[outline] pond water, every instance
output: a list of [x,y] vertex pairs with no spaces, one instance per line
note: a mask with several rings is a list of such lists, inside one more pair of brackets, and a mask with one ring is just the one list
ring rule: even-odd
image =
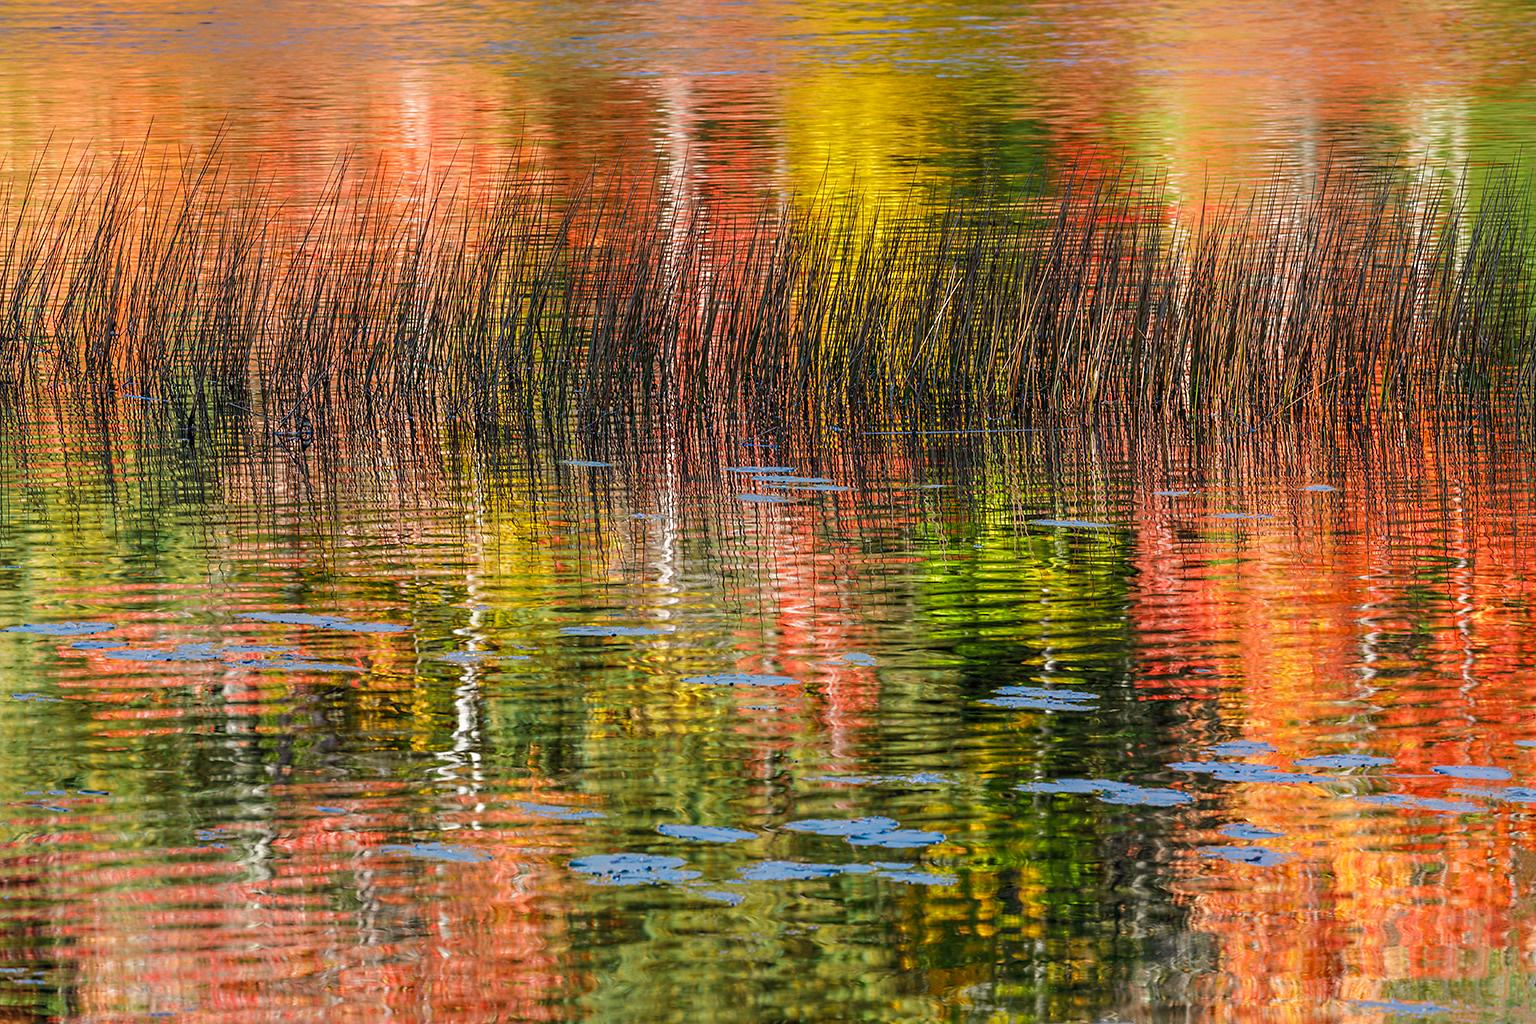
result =
[[1518,0],[1090,0],[923,0],[895,5],[861,0],[482,0],[473,4],[420,0],[359,5],[338,0],[162,0],[134,5],[15,0],[0,7],[0,145],[17,163],[42,144],[134,147],[148,134],[176,146],[201,146],[224,132],[225,147],[292,181],[318,182],[345,146],[410,170],[445,162],[456,149],[532,144],[547,167],[580,177],[595,161],[667,165],[704,198],[725,192],[813,188],[824,181],[893,190],[918,177],[1030,171],[1046,161],[1144,158],[1179,189],[1198,195],[1205,181],[1263,174],[1282,161],[1314,170],[1327,158],[1368,162],[1512,159],[1536,140],[1536,73],[1526,56],[1536,47],[1536,13]]
[[[0,374],[0,1022],[930,1022],[1528,1022],[1536,1002],[1536,724],[1530,686],[1536,658],[1536,451],[1511,417],[1450,424],[1422,418],[1292,430],[1218,403],[1206,436],[1070,424],[811,422],[691,412],[686,430],[657,415],[616,429],[599,401],[585,423],[541,436],[434,422],[431,409],[369,428],[280,408],[221,426],[218,408],[166,425],[170,400],[122,358],[120,380],[10,404],[11,366]],[[1454,187],[1536,143],[1536,11],[1518,0],[1044,0],[544,2],[158,0],[136,4],[0,3],[0,222],[49,224],[80,244],[40,264],[44,276],[91,262],[89,219],[117,198],[174,213],[198,156],[216,153],[192,233],[224,239],[224,209],[281,211],[308,232],[316,196],[354,175],[405,234],[442,191],[452,208],[510,162],[513,180],[576,196],[590,171],[636,170],[689,228],[667,241],[730,255],[753,225],[732,219],[744,196],[795,205],[832,234],[874,232],[852,209],[872,195],[949,182],[1130,180],[1150,187],[1137,211],[1179,238],[1209,198],[1259,181],[1284,203],[1318,194],[1334,169],[1418,165]],[[238,265],[164,260],[169,301],[138,306],[172,336],[193,275]],[[261,252],[302,257],[296,234]],[[1500,228],[1530,223],[1517,196]],[[0,259],[33,251],[25,230]]]
[[[1536,467],[1520,443],[1425,427],[1365,438],[1281,435],[1237,445],[1082,430],[949,434],[841,430],[808,440],[723,432],[709,445],[660,436],[592,450],[523,443],[349,452],[339,444],[199,453],[172,440],[114,445],[38,425],[6,432],[0,508],[0,1018],[108,1021],[560,1020],[1154,1021],[1521,1020],[1534,999],[1536,734],[1528,686],[1536,639],[1531,605]],[[808,491],[738,473],[830,478],[846,490]],[[745,503],[748,485],[788,502]]]

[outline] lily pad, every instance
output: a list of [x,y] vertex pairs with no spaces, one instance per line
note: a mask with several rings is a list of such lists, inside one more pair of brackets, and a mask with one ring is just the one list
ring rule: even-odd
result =
[[891,818],[878,816],[850,819],[807,819],[790,822],[782,826],[783,830],[843,838],[887,832],[899,828],[899,822]]
[[118,627],[112,623],[93,621],[65,621],[48,623],[27,623],[6,627],[3,632],[22,633],[54,637],[71,637],[95,634],[110,631]]
[[380,851],[421,859],[468,863],[489,861],[493,859],[490,853],[457,845],[438,842],[420,842],[409,844],[387,844],[380,847]]
[[258,612],[241,614],[238,618],[248,621],[288,625],[301,625],[352,632],[373,633],[394,633],[409,632],[409,627],[392,623],[359,621],[340,616],[310,614],[306,613],[279,613]]
[[161,648],[118,648],[105,652],[103,656],[110,660],[130,661],[151,663],[162,662],[183,662],[187,663],[220,661],[220,648],[210,643],[191,643],[167,649]]
[[613,465],[608,462],[596,460],[587,460],[574,459],[570,460],[562,460],[561,464],[567,466],[575,468],[608,468]]
[[1230,838],[1253,840],[1282,837],[1285,833],[1244,823],[1233,823],[1225,826],[1219,830],[1221,834]]
[[1291,854],[1258,846],[1247,847],[1235,846],[1211,846],[1201,848],[1200,853],[1202,857],[1267,867],[1284,863],[1292,858]]
[[594,884],[621,886],[665,884],[690,881],[699,877],[700,872],[682,869],[686,861],[679,857],[631,853],[620,853],[589,856],[575,859],[569,863],[570,869],[590,876]]
[[726,844],[759,838],[756,833],[727,827],[666,823],[657,826],[657,832],[669,837],[701,842]]
[[752,504],[770,504],[791,503],[793,499],[781,496],[755,493],[744,493],[736,495],[741,502]]
[[1242,740],[1236,740],[1216,744],[1209,748],[1209,753],[1221,757],[1240,757],[1253,756],[1274,752],[1275,748],[1267,742]]
[[1470,802],[1421,797],[1402,794],[1376,794],[1357,797],[1361,802],[1403,810],[1453,814],[1472,813],[1484,810],[1481,806]]
[[1089,712],[1097,709],[1098,695],[1087,691],[1021,686],[1004,686],[995,691],[995,696],[978,702],[986,706],[1020,710],[1034,710],[1076,712]]
[[1453,1013],[1450,1008],[1427,1002],[1408,1002],[1397,1000],[1350,1000],[1350,1006],[1369,1012],[1411,1016],[1429,1016]]
[[876,871],[872,866],[854,863],[844,864],[829,864],[773,860],[766,860],[747,865],[738,871],[738,877],[745,881],[799,881],[831,878],[849,874],[868,874]]
[[594,820],[606,817],[602,812],[584,808],[574,808],[558,805],[552,805],[528,801],[514,801],[513,805],[534,817],[556,820],[569,821]]
[[1488,798],[1499,802],[1522,803],[1536,803],[1536,788],[1512,786],[1510,787],[1467,787],[1451,790],[1454,794]]
[[798,681],[788,676],[765,674],[741,673],[722,673],[685,677],[682,682],[701,685],[724,686],[780,687],[798,685]]
[[888,831],[853,835],[846,838],[849,843],[856,846],[871,846],[892,849],[914,849],[943,843],[947,837],[943,833],[911,829],[898,829]]
[[1238,783],[1288,784],[1317,784],[1337,781],[1324,776],[1282,770],[1273,765],[1224,762],[1198,762],[1174,762],[1167,765],[1174,770],[1208,775],[1219,781]]
[[1394,763],[1394,759],[1389,757],[1357,754],[1343,754],[1339,755],[1326,755],[1297,759],[1294,764],[1301,767],[1336,768],[1342,769],[1385,766]]
[[958,880],[956,876],[949,874],[915,870],[883,869],[878,872],[876,877],[909,885],[942,886],[950,886],[958,884]]
[[1036,794],[1098,794],[1105,783],[1101,780],[1095,780],[1071,778],[1041,781],[1020,784],[1014,788],[1021,792]]
[[1114,524],[1081,519],[1040,518],[1029,520],[1029,525],[1051,528],[1083,529],[1092,530],[1110,530],[1118,528]]
[[1094,794],[1101,802],[1120,805],[1169,807],[1190,803],[1194,799],[1190,794],[1169,788],[1140,786],[1111,780],[1093,779],[1061,779],[1052,781],[1028,783],[1014,787],[1019,791],[1029,793]]
[[761,474],[754,478],[754,482],[775,485],[829,485],[835,483],[830,478],[818,477],[772,474]]
[[253,661],[244,661],[239,663],[244,667],[262,671],[275,671],[301,673],[361,673],[366,670],[356,664],[313,660],[305,658],[279,658]]
[[853,786],[880,785],[902,785],[921,786],[944,785],[950,783],[951,779],[936,773],[919,772],[915,773],[892,775],[868,775],[818,776],[808,777],[806,781]]
[[742,466],[740,467],[727,467],[725,472],[751,475],[782,474],[791,474],[796,471],[796,467],[780,466]]
[[595,637],[638,637],[664,634],[665,630],[656,627],[613,625],[581,625],[560,627],[561,634],[568,636]]
[[1434,765],[1432,771],[1438,774],[1460,779],[1483,781],[1503,781],[1511,778],[1513,774],[1502,768],[1487,766],[1461,765]]

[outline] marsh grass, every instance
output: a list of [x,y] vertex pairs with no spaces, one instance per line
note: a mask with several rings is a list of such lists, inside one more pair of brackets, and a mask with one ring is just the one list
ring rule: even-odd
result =
[[1321,170],[1299,188],[1291,176],[1175,210],[1163,181],[1133,171],[1061,168],[1037,180],[889,197],[826,193],[723,203],[673,193],[662,175],[591,177],[573,185],[542,176],[520,155],[488,175],[447,170],[408,181],[341,161],[323,188],[303,202],[279,200],[273,178],[241,173],[218,154],[170,162],[140,151],[99,164],[81,157],[61,171],[12,174],[0,200],[0,402],[14,415],[40,403],[159,406],[191,435],[235,414],[300,444],[349,424],[455,421],[486,429],[632,416],[724,417],[749,408],[788,418],[971,423],[1093,417],[1217,422],[1238,431],[1321,410],[1347,416],[1418,405],[1469,411],[1496,402],[1528,407],[1535,349],[1531,181],[1515,167],[1486,170],[1475,192],[1430,169]]

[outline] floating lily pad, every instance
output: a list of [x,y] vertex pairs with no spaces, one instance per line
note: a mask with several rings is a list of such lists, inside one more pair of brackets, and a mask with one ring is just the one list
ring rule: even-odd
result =
[[946,837],[943,833],[911,829],[898,829],[888,831],[851,835],[846,838],[849,843],[856,846],[871,846],[892,849],[916,849],[945,842]]
[[1021,784],[1014,788],[1020,792],[1040,794],[1098,794],[1105,783],[1101,780],[1094,780],[1070,778],[1041,781]]
[[1243,521],[1252,521],[1273,519],[1275,517],[1271,514],[1244,512],[1225,512],[1213,514],[1213,518],[1224,520]]
[[603,812],[584,808],[577,808],[526,801],[514,801],[514,806],[535,817],[557,820],[570,821],[592,820],[604,818]]
[[573,459],[571,460],[562,460],[561,464],[567,466],[575,468],[610,468],[612,464],[606,461]]
[[1093,711],[1097,709],[1098,695],[1085,691],[1022,686],[1004,686],[995,691],[996,696],[979,701],[982,705],[1019,710],[1035,710],[1077,712]]
[[781,496],[755,493],[744,493],[736,495],[741,502],[752,504],[768,504],[791,503],[793,499]]
[[682,869],[687,861],[678,857],[631,853],[621,853],[588,856],[572,860],[569,865],[572,870],[591,876],[593,884],[621,886],[666,884],[690,881],[699,877],[700,872]]
[[398,854],[414,858],[467,863],[488,861],[493,859],[489,853],[462,846],[438,842],[421,842],[409,844],[387,844],[380,847],[381,852]]
[[1280,770],[1274,765],[1198,761],[1194,762],[1174,762],[1167,765],[1174,770],[1208,775],[1219,781],[1238,783],[1288,784],[1317,784],[1337,781],[1324,776]]
[[743,830],[726,827],[667,823],[656,826],[660,834],[675,838],[701,842],[718,843],[724,844],[750,840],[758,838],[755,833]]
[[876,877],[909,885],[942,886],[950,886],[958,884],[957,876],[950,874],[913,870],[885,869],[878,872]]
[[264,671],[275,671],[301,673],[361,673],[366,670],[355,664],[314,660],[303,658],[278,658],[253,661],[244,661],[240,663],[243,667]]
[[1325,484],[1307,484],[1300,489],[1306,492],[1321,493],[1327,493],[1336,491],[1335,487]]
[[1253,840],[1282,837],[1285,833],[1243,823],[1233,823],[1225,826],[1219,830],[1222,835],[1232,838],[1248,840]]
[[1299,767],[1342,768],[1340,769],[1386,766],[1394,763],[1394,758],[1359,754],[1343,754],[1341,755],[1326,755],[1299,759],[1294,762]]
[[847,664],[862,666],[873,666],[877,664],[877,659],[873,656],[866,653],[858,652],[849,652],[840,656],[839,660]]
[[1523,803],[1536,803],[1536,788],[1512,786],[1510,787],[1466,787],[1453,790],[1454,794],[1489,798],[1500,802]]
[[1069,519],[1042,518],[1029,520],[1029,525],[1051,528],[1083,529],[1092,530],[1111,530],[1117,528],[1114,524],[1081,519]]
[[761,474],[754,477],[754,482],[775,485],[827,485],[835,483],[830,478],[818,477],[772,474]]
[[1460,779],[1483,781],[1504,781],[1513,777],[1510,772],[1502,768],[1487,766],[1461,765],[1434,765],[1432,771],[1438,774]]
[[1413,1016],[1428,1016],[1452,1013],[1450,1008],[1427,1002],[1408,1002],[1397,1000],[1350,1000],[1350,1006],[1369,1012]]
[[1275,748],[1268,742],[1240,740],[1236,740],[1216,744],[1209,748],[1208,752],[1220,757],[1241,757],[1252,756],[1274,752]]
[[1211,846],[1201,848],[1200,853],[1202,857],[1267,867],[1284,863],[1292,858],[1291,854],[1258,846],[1249,847],[1233,846]]
[[854,786],[899,784],[919,786],[943,785],[953,781],[946,777],[935,773],[919,772],[899,775],[876,775],[816,776],[810,777],[805,781]]
[[22,633],[54,637],[71,637],[95,634],[110,631],[118,627],[112,623],[93,621],[66,621],[47,623],[27,623],[6,627],[3,632]]
[[979,701],[981,705],[1011,710],[1031,710],[1053,712],[1088,712],[1097,710],[1097,706],[1052,698],[1020,697],[996,697]]
[[45,694],[34,692],[17,692],[10,695],[13,700],[27,702],[58,702],[61,698]]
[[1190,794],[1169,788],[1140,786],[1110,780],[1061,779],[1052,781],[1028,783],[1015,787],[1018,791],[1030,793],[1049,793],[1094,794],[1101,802],[1120,805],[1169,807],[1190,803],[1194,799]]
[[581,625],[561,627],[560,631],[563,635],[587,637],[639,637],[663,634],[665,630],[656,627],[613,625]]
[[1536,748],[1536,739],[1529,739],[1525,740],[1514,741],[1516,746],[1524,748]]
[[1028,710],[1052,712],[1084,712],[1096,710],[1096,706],[1048,698],[1008,697],[1000,697],[980,700],[981,705],[1011,710]]
[[322,615],[303,613],[276,613],[258,612],[239,615],[241,620],[286,625],[301,625],[352,632],[377,633],[393,633],[408,632],[408,627],[392,623],[359,621],[340,616]]
[[1178,790],[1162,787],[1146,787],[1128,784],[1115,784],[1101,790],[1097,798],[1103,803],[1137,806],[1170,807],[1191,803],[1194,799],[1191,795]]
[[1464,801],[1420,797],[1402,794],[1377,794],[1358,797],[1361,802],[1398,809],[1413,811],[1423,811],[1435,813],[1474,813],[1484,809],[1479,805]]
[[743,466],[741,467],[727,467],[726,472],[751,475],[780,474],[791,474],[796,471],[796,467],[780,466]]
[[1189,496],[1195,492],[1188,490],[1158,490],[1153,492],[1154,496],[1165,497],[1178,497]]
[[849,874],[869,874],[875,871],[872,866],[854,863],[844,864],[828,864],[774,860],[767,860],[748,865],[738,870],[738,877],[745,881],[799,881],[831,878]]
[[701,685],[725,686],[780,687],[798,685],[798,681],[788,676],[765,674],[739,673],[714,674],[685,677],[682,682]]
[[84,651],[107,650],[122,648],[125,644],[119,640],[96,640],[86,639],[75,641],[69,645],[71,649]]
[[850,819],[807,819],[790,822],[781,827],[785,830],[834,837],[848,837],[886,832],[899,828],[899,822],[891,818],[878,816]]
[[745,896],[741,893],[725,890],[702,888],[696,888],[690,885],[690,890],[700,897],[706,899],[731,906],[736,906],[743,902]]
[[163,648],[118,648],[105,652],[103,656],[110,660],[130,661],[151,663],[158,662],[211,662],[220,661],[220,648],[210,643],[190,643],[167,649]]

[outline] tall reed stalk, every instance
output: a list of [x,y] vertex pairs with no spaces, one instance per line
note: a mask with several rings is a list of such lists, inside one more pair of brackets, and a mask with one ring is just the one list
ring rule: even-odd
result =
[[1305,188],[1258,185],[1226,199],[1176,209],[1162,181],[1127,170],[1091,173],[1065,167],[1036,181],[883,198],[827,193],[712,204],[668,190],[663,177],[601,177],[561,186],[516,157],[488,179],[447,171],[407,183],[344,163],[308,202],[279,201],[272,181],[218,156],[168,164],[142,152],[99,163],[83,157],[63,171],[12,174],[0,198],[0,400],[16,412],[37,401],[209,403],[259,414],[277,430],[313,431],[339,417],[469,419],[481,424],[638,408],[701,412],[745,406],[903,416],[961,411],[1027,417],[1098,414],[1256,423],[1321,408],[1348,413],[1421,404],[1468,409],[1497,400],[1529,405],[1534,378],[1532,182],[1517,167],[1489,170],[1474,194],[1443,173],[1323,171]]

